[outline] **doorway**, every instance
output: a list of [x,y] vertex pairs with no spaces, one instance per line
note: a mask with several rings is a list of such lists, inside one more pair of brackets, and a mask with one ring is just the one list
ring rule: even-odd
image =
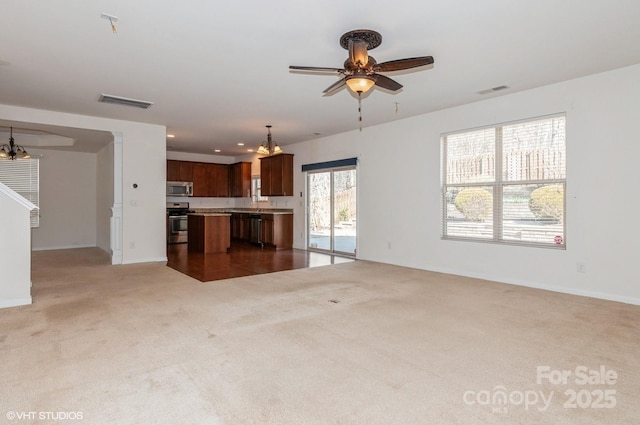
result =
[[355,257],[357,248],[357,179],[356,166],[308,171],[307,178],[308,201],[307,210],[308,214],[307,221],[308,249],[348,256]]

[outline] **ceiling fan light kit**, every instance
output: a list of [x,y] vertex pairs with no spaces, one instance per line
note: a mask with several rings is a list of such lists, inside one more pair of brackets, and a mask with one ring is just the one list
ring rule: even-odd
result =
[[355,76],[347,77],[346,84],[351,91],[358,93],[365,93],[371,89],[375,85],[375,81],[373,77],[366,75],[361,76]]

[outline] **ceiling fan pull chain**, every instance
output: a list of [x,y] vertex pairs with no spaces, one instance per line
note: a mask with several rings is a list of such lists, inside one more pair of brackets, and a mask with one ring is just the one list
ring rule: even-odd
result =
[[359,130],[362,131],[362,120],[361,101],[361,91],[358,91],[358,103],[359,121]]

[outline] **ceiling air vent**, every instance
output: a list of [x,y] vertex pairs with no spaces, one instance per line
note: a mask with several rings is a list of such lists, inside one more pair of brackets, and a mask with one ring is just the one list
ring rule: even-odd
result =
[[509,87],[505,85],[500,85],[502,86],[499,86],[483,90],[478,92],[478,94],[485,95],[483,94],[488,94],[493,92],[502,90],[506,89],[510,88]]
[[154,102],[151,102],[133,99],[115,96],[105,94],[101,94],[98,101],[104,103],[108,103],[128,106],[140,108],[144,109],[148,109]]

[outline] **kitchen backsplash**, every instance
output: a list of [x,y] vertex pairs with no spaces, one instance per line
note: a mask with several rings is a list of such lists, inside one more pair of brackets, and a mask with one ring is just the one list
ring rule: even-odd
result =
[[267,201],[253,202],[251,198],[217,198],[205,197],[207,198],[190,197],[186,198],[182,197],[167,197],[167,202],[189,202],[189,207],[192,208],[273,208],[293,208],[294,204],[294,197],[272,197]]

